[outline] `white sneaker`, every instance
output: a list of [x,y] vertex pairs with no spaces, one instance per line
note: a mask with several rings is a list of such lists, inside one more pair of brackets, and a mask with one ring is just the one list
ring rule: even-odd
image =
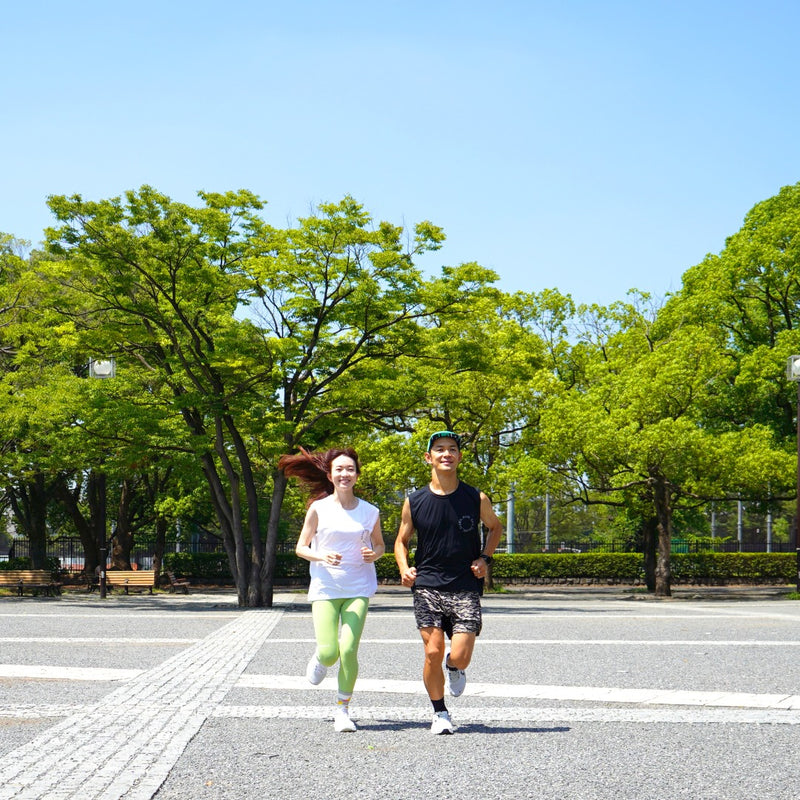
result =
[[451,669],[448,665],[449,652],[445,662],[445,669],[449,694],[454,697],[459,697],[464,691],[466,684],[466,674],[464,670]]
[[454,733],[453,724],[447,711],[437,712],[434,716],[430,731],[433,735],[452,734]]
[[309,661],[306,670],[306,678],[312,685],[316,685],[320,684],[327,674],[327,667],[320,663],[315,652]]
[[357,729],[355,723],[350,719],[348,710],[343,708],[337,708],[334,714],[334,726],[335,732],[355,732]]

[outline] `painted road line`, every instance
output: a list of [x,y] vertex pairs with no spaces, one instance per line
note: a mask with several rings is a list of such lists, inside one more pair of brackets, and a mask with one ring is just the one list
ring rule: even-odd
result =
[[[779,724],[800,725],[800,714],[779,710],[705,708],[701,709],[687,709],[551,707],[508,707],[459,708],[450,710],[457,727],[472,724],[521,723],[525,729],[534,731],[549,723],[579,723],[704,724],[732,725],[737,724],[774,725]],[[238,706],[220,705],[212,712],[215,718],[289,719],[331,720],[333,716],[332,703],[324,706]],[[360,726],[370,721],[404,723],[412,722],[428,726],[431,713],[427,705],[408,707],[380,707],[360,706],[356,699],[352,704],[351,716]]]
[[43,665],[26,665],[0,664],[0,678],[87,681],[119,681],[134,678],[142,673],[143,669],[122,669],[83,667],[74,667]]
[[[800,710],[800,695],[747,693],[715,691],[711,692],[676,690],[606,687],[555,686],[524,684],[473,683],[468,683],[463,696],[490,698],[510,698],[534,700],[551,700],[624,704],[671,705]],[[318,686],[311,686],[302,676],[276,675],[260,675],[249,673],[241,676],[237,684],[239,688],[271,690],[336,691],[336,677],[328,676]],[[421,681],[358,678],[357,689],[358,693],[369,692],[396,694],[427,695]]]
[[96,645],[115,644],[170,645],[184,645],[193,644],[202,640],[198,638],[156,638],[127,636],[125,637],[0,637],[0,643],[15,644],[88,644]]
[[[528,728],[546,723],[640,723],[645,724],[800,725],[800,715],[792,710],[753,708],[749,709],[712,707],[686,708],[569,706],[460,707],[454,705],[450,708],[458,725],[474,724],[523,723]],[[333,703],[318,706],[298,705],[216,705],[208,717],[227,719],[290,719],[331,720],[333,715]],[[354,720],[361,725],[368,721],[405,723],[416,722],[427,725],[431,715],[426,701],[410,706],[378,706],[360,705],[357,697],[353,702],[351,714]],[[43,720],[88,713],[92,706],[57,704],[43,705],[12,705],[3,707],[0,718],[27,720]]]
[[[656,646],[661,647],[678,646],[701,647],[712,646],[735,647],[800,647],[800,640],[758,640],[668,639],[653,640],[645,639],[492,639],[483,635],[476,643],[476,647],[483,648],[489,646],[507,645],[520,646],[559,646],[563,645],[576,646],[594,646],[598,645],[619,646]],[[417,638],[361,638],[361,644],[418,645],[421,640]],[[265,644],[315,644],[315,638],[276,638],[268,640]]]

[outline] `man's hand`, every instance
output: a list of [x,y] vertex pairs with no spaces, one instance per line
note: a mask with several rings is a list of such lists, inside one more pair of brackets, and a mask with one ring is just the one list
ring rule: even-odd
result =
[[401,581],[403,586],[408,587],[412,587],[416,579],[417,572],[415,567],[410,567],[403,572],[401,576]]
[[479,558],[472,562],[471,566],[471,570],[476,578],[483,578],[487,576],[488,572],[488,568],[486,563],[483,558]]

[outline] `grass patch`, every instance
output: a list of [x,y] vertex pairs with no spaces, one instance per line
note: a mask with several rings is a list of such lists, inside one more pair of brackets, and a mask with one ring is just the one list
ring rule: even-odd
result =
[[509,594],[512,592],[508,588],[501,584],[495,582],[491,587],[487,586],[484,587],[484,594]]

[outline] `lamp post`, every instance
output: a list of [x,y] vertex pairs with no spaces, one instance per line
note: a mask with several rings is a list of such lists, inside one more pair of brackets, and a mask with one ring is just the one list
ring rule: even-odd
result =
[[101,599],[107,598],[107,578],[106,574],[108,553],[108,549],[106,537],[107,515],[106,492],[106,478],[105,473],[101,472],[97,477],[97,496],[99,503],[99,512],[98,527],[101,532],[102,538],[101,545],[99,550],[100,556],[99,595]]
[[515,504],[515,491],[513,486],[509,489],[507,503],[507,530],[506,532],[507,546],[506,552],[512,554],[515,552],[515,528],[514,524]]
[[797,502],[795,520],[796,571],[797,573],[797,583],[796,590],[800,594],[800,355],[791,355],[788,359],[786,371],[788,380],[797,383],[797,403],[796,426],[798,459],[797,480]]
[[[107,598],[107,578],[106,573],[108,553],[108,542],[106,537],[107,531],[106,478],[104,471],[100,471],[97,477],[98,527],[101,537],[99,552],[100,562],[99,585],[99,595],[101,599]],[[108,359],[90,359],[88,367],[90,378],[103,379],[113,378],[116,373],[115,358]]]

